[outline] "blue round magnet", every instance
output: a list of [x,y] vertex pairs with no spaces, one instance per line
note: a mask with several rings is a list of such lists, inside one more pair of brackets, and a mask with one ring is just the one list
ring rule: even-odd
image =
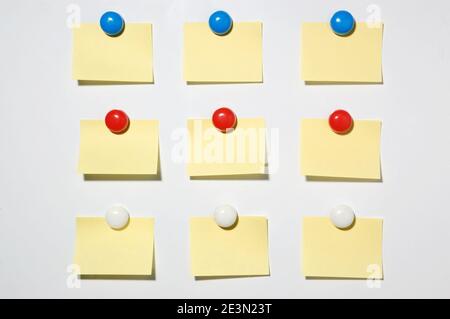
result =
[[330,24],[331,28],[333,32],[340,36],[346,36],[352,33],[355,27],[355,21],[353,17],[349,12],[344,10],[340,10],[340,11],[335,12],[331,19]]
[[117,36],[121,34],[124,28],[125,23],[124,22],[123,18],[117,13],[112,11],[108,11],[103,14],[100,20],[100,25],[102,29],[107,35],[112,36]]
[[220,35],[224,35],[230,32],[230,31],[232,27],[233,23],[232,19],[229,14],[223,11],[216,11],[210,16],[209,21],[209,26],[210,28],[215,34]]

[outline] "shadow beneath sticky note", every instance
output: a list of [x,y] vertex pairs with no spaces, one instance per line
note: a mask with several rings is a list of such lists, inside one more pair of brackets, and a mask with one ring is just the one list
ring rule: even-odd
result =
[[[197,176],[190,176],[190,180],[194,181],[195,180],[221,181],[225,181],[230,180],[228,181],[245,180],[261,180],[266,181],[270,180],[270,177],[268,168],[268,164],[266,161],[264,168],[264,173],[248,174],[241,174],[219,175]],[[266,158],[267,160],[267,156],[266,154]]]
[[87,86],[106,85],[145,85],[154,84],[154,81],[148,82],[127,81],[105,81],[85,80],[78,80],[78,85],[81,86]]
[[216,280],[233,279],[247,278],[262,277],[269,277],[270,275],[270,273],[266,274],[252,275],[243,275],[223,276],[219,276],[221,275],[213,276],[194,276],[194,279],[197,281]]
[[81,275],[80,274],[79,279],[84,280],[154,280],[153,275]]
[[384,84],[384,80],[382,79],[381,81],[373,82],[366,82],[346,81],[304,81],[305,85],[312,86],[319,85],[382,85]]
[[191,175],[190,180],[218,180],[216,181],[228,180],[269,180],[269,174],[244,174],[242,175],[227,175],[207,176],[192,176]]
[[84,181],[161,181],[162,179],[161,166],[160,153],[158,153],[157,174],[83,174]]
[[85,174],[84,176],[84,180],[87,181],[153,181],[161,181],[161,176],[159,175],[147,175],[119,174]]
[[346,182],[367,183],[383,183],[383,179],[382,175],[379,179],[359,178],[348,178],[330,177],[310,176],[306,176],[305,179],[309,182]]
[[306,181],[311,182],[344,182],[365,183],[382,183],[383,181],[383,175],[382,164],[380,164],[379,178],[354,178],[338,177],[316,176],[305,176]]
[[371,279],[380,280],[384,280],[384,277],[378,278],[360,277],[332,277],[314,276],[305,276],[305,279],[308,280],[341,280],[339,281],[350,280],[354,281],[361,280],[366,280]]
[[156,280],[156,273],[155,266],[152,267],[154,267],[151,275],[100,275],[102,274],[94,275],[79,275],[79,279],[84,280]]
[[153,268],[152,269],[152,273],[149,275],[128,275],[124,274],[120,275],[108,274],[107,275],[101,274],[79,275],[78,278],[81,280],[156,280],[156,273],[155,254],[155,250],[153,247],[153,259],[152,264]]
[[190,86],[203,85],[220,85],[239,84],[261,84],[263,83],[263,79],[260,80],[262,81],[234,81],[226,82],[222,81],[222,82],[219,81],[215,82],[205,81],[186,81],[186,84]]

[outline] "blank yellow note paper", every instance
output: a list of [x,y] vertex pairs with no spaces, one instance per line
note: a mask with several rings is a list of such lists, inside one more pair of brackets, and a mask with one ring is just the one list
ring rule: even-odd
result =
[[150,276],[153,272],[154,226],[154,218],[131,218],[129,223],[123,230],[114,230],[107,223],[104,217],[78,217],[76,220],[76,238],[74,263],[79,266],[81,275],[129,275]]
[[259,175],[265,173],[266,159],[266,129],[264,119],[239,119],[235,130],[224,134],[216,129],[213,125],[211,119],[190,119],[187,124],[189,135],[189,146],[188,173],[190,177],[213,176],[250,175]]
[[357,218],[352,228],[345,230],[338,229],[332,223],[328,217],[303,217],[303,271],[305,277],[353,278],[362,278],[383,279],[382,254],[382,236],[383,220],[372,218]]
[[128,23],[121,35],[114,37],[108,36],[103,32],[98,24],[81,24],[79,28],[73,28],[73,78],[82,81],[117,82],[131,82],[154,83],[153,73],[152,24]]
[[186,82],[196,83],[245,82],[263,82],[262,55],[262,24],[259,22],[243,22],[241,23],[234,23],[230,33],[223,36],[218,36],[211,31],[207,23],[188,23],[184,25],[184,75]]
[[351,35],[344,37],[334,34],[328,23],[302,23],[302,50],[301,57],[302,77],[305,82],[338,82],[382,83],[382,48],[383,24],[369,25],[365,23],[357,23],[355,30]]
[[195,217],[190,219],[190,240],[192,272],[195,277],[234,276],[246,276],[269,275],[268,238],[268,230],[267,219],[263,217],[240,217],[236,226],[231,229],[222,229],[215,222],[213,218],[207,217]]
[[303,119],[301,122],[301,170],[303,175],[311,177],[321,177],[379,180],[381,179],[380,149],[381,121],[372,120],[355,120],[352,131],[344,135],[337,134],[332,131],[326,119]]
[[154,120],[131,120],[128,130],[122,134],[113,134],[106,126],[103,120],[82,120],[80,123],[80,147],[79,172],[86,175],[158,175],[159,150],[158,121]]

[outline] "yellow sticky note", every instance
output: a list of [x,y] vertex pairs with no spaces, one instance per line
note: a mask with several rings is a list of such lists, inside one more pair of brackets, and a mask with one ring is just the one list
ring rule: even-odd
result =
[[78,169],[80,173],[87,175],[158,175],[159,149],[158,121],[154,120],[131,120],[128,130],[122,134],[113,134],[106,126],[103,120],[82,120],[80,123],[80,150],[79,165]]
[[118,230],[112,229],[107,223],[104,217],[78,217],[76,220],[76,238],[74,263],[80,267],[80,275],[129,275],[150,276],[153,272],[154,228],[154,218],[131,218],[128,225],[124,229]]
[[234,228],[230,229],[223,229],[219,227],[211,217],[195,217],[190,219],[190,239],[192,272],[194,276],[200,277],[227,276],[246,276],[269,275],[268,240],[268,230],[267,219],[263,217],[239,217],[238,222]]
[[353,278],[362,278],[383,279],[382,254],[382,236],[383,220],[372,218],[357,218],[352,228],[345,230],[336,228],[328,217],[303,217],[303,272],[305,277]]
[[265,174],[266,158],[266,132],[265,123],[264,119],[239,119],[235,130],[227,133],[222,133],[213,126],[211,119],[190,119],[187,124],[189,135],[189,156],[187,168],[189,176],[193,177],[208,176],[253,175]]
[[81,24],[79,28],[73,28],[73,76],[74,80],[100,82],[133,82],[154,83],[153,72],[152,25],[141,23],[127,23],[125,28],[122,34],[116,37],[112,37],[105,34],[98,24]]
[[300,133],[301,137],[301,170],[303,175],[313,177],[325,177],[358,179],[381,180],[380,149],[381,122],[373,120],[355,120],[352,131],[347,134],[342,135],[334,133],[325,119],[302,119]]
[[302,23],[302,35],[301,70],[303,80],[306,82],[341,82],[382,83],[382,50],[383,24],[369,25],[366,23],[357,23],[354,31],[351,35],[344,37],[334,34],[328,23]]
[[240,23],[233,23],[233,28],[229,34],[222,36],[218,36],[211,31],[207,23],[186,23],[184,26],[184,77],[187,82],[196,83],[245,82],[263,82],[262,55],[262,23],[258,22],[242,22]]

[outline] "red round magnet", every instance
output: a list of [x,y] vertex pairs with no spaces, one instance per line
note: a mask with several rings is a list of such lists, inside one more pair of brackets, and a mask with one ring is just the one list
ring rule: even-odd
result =
[[213,124],[216,128],[222,132],[226,132],[229,130],[234,129],[237,123],[237,118],[235,114],[231,109],[224,107],[218,109],[213,113],[212,120]]
[[353,126],[353,120],[351,116],[347,111],[343,110],[336,110],[330,115],[329,120],[329,124],[332,130],[336,133],[341,134],[345,134],[349,132],[352,128]]
[[122,133],[126,131],[129,125],[129,119],[127,115],[124,111],[114,109],[107,113],[106,117],[105,118],[105,123],[109,130],[112,132],[117,134]]

